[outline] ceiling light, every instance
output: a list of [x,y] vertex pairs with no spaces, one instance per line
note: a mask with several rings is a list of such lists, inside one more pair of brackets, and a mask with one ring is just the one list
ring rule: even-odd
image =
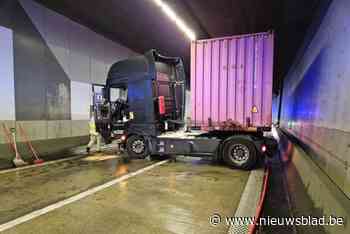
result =
[[178,17],[174,11],[165,3],[161,0],[153,0],[163,11],[172,21],[174,21],[181,31],[183,31],[190,40],[196,40],[196,36],[194,32],[188,27],[182,19]]

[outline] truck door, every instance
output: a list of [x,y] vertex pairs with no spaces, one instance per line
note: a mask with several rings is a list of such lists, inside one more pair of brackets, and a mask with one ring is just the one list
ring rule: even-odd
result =
[[93,84],[92,87],[92,103],[91,114],[92,112],[94,113],[95,121],[97,122],[110,117],[109,116],[108,110],[103,110],[103,105],[105,101],[103,93],[103,91],[105,87],[104,85],[97,84]]

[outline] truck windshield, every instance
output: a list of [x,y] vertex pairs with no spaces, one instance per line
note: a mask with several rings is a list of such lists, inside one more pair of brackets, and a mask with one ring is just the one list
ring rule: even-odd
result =
[[120,100],[127,101],[127,92],[128,92],[127,88],[110,88],[110,101],[113,102],[117,102],[115,101]]

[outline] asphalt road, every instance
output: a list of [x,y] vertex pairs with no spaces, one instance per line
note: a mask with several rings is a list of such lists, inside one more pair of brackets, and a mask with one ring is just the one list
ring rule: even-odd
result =
[[[215,213],[232,216],[236,209],[250,172],[231,169],[220,165],[214,165],[209,161],[190,158],[181,158],[175,163],[166,163],[119,182],[105,189],[8,229],[4,233],[99,233],[223,233],[227,233],[227,226],[223,225],[213,227],[208,223],[209,216]],[[50,165],[2,174],[0,182],[0,225],[71,197],[93,189],[100,185],[137,171],[155,163],[145,160],[134,160],[126,164],[117,156],[106,153],[82,159],[78,159]]]

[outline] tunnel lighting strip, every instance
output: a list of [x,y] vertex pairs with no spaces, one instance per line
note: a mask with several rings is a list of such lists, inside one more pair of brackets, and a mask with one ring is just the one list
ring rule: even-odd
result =
[[80,200],[94,194],[107,188],[117,184],[130,178],[136,176],[168,162],[170,160],[164,160],[159,162],[143,168],[115,179],[106,183],[90,189],[86,191],[56,203],[30,213],[15,219],[6,223],[0,225],[0,232],[4,231],[26,222],[60,208],[64,206]]
[[165,3],[161,0],[153,0],[157,6],[159,6],[163,11],[178,27],[181,31],[183,31],[186,35],[191,41],[196,40],[196,36],[194,32],[189,28],[181,18],[177,16],[175,12]]

